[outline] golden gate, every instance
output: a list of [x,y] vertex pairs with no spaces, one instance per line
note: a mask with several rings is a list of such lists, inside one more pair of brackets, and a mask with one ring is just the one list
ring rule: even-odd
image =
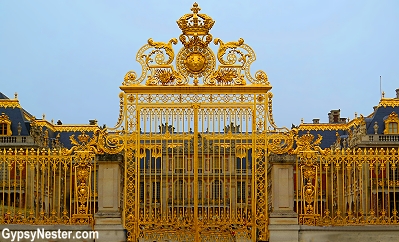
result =
[[[120,117],[116,128],[101,132],[99,137],[101,149],[108,153],[124,152],[124,197],[123,218],[129,241],[143,240],[148,241],[159,240],[200,241],[267,240],[268,209],[267,156],[269,152],[283,153],[292,147],[292,134],[286,129],[277,129],[272,120],[270,85],[265,72],[259,70],[253,78],[250,73],[250,65],[255,59],[255,52],[241,40],[225,43],[217,38],[212,42],[219,47],[216,56],[209,46],[214,38],[209,32],[215,22],[208,15],[198,13],[200,9],[196,3],[192,7],[192,13],[182,16],[177,22],[182,32],[179,39],[183,46],[175,56],[173,47],[178,41],[174,37],[167,42],[156,42],[151,39],[138,51],[136,59],[142,66],[142,72],[139,77],[131,70],[125,76],[120,97]],[[274,131],[269,131],[269,121]]]

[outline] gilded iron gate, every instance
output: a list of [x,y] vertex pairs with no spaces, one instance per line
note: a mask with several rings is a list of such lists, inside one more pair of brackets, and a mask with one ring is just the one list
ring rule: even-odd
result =
[[248,107],[223,107],[215,105],[204,107],[200,104],[194,104],[190,106],[179,105],[172,107],[143,106],[139,108],[139,121],[141,131],[139,135],[139,154],[136,159],[140,170],[140,175],[138,179],[139,220],[138,224],[140,237],[153,241],[155,239],[169,239],[194,240],[195,236],[212,241],[231,241],[236,236],[251,238],[251,229],[253,209],[252,205],[253,197],[251,193],[252,177],[252,163],[251,154],[253,134],[252,125],[252,109]]
[[[267,176],[266,143],[259,129],[266,114],[266,94],[232,94],[231,87],[224,89],[225,94],[218,94],[208,87],[191,86],[200,94],[173,94],[187,87],[173,87],[173,93],[155,94],[123,94],[126,103],[126,110],[134,110],[128,118],[135,121],[135,132],[125,134],[125,141],[130,152],[125,157],[125,178],[124,219],[130,240],[143,239],[147,241],[233,241],[237,238],[252,240],[261,237],[267,238]],[[184,102],[172,102],[176,98],[182,98]],[[154,98],[151,102],[147,102],[150,98]]]
[[[278,130],[272,121],[270,85],[265,72],[259,70],[253,78],[250,73],[250,65],[255,59],[255,52],[242,40],[225,43],[218,38],[213,41],[219,48],[216,56],[209,46],[213,38],[209,31],[215,22],[208,16],[200,13],[196,2],[191,9],[193,13],[184,15],[177,22],[182,32],[179,39],[183,46],[175,57],[172,45],[178,42],[174,37],[167,43],[150,40],[137,53],[136,59],[142,66],[142,74],[138,77],[135,72],[129,71],[125,76],[120,97],[120,115],[117,127],[99,132],[99,148],[108,153],[124,152],[124,173],[123,223],[128,232],[128,241],[240,241],[268,240],[268,209],[267,156],[270,151],[281,153],[292,147],[292,134],[286,133],[287,129]],[[268,123],[274,128],[269,132]]]

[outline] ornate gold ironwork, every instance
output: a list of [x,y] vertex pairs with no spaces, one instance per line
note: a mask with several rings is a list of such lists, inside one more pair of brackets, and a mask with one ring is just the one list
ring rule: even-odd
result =
[[[123,221],[130,241],[141,239],[161,240],[166,239],[193,241],[207,240],[218,241],[230,241],[241,238],[256,240],[268,240],[268,211],[267,170],[269,153],[284,153],[292,148],[295,131],[277,128],[272,119],[271,95],[266,96],[271,88],[265,72],[258,70],[253,78],[250,73],[250,65],[255,59],[254,51],[240,39],[236,42],[225,42],[216,38],[213,43],[220,46],[216,56],[221,65],[217,66],[215,54],[209,46],[213,38],[209,32],[215,22],[209,16],[199,13],[200,9],[196,3],[192,7],[192,13],[183,16],[176,22],[182,31],[179,40],[183,45],[175,57],[173,47],[177,42],[174,37],[168,42],[156,42],[151,39],[137,52],[136,59],[142,66],[142,73],[138,78],[134,71],[128,71],[120,88],[124,91],[120,95],[120,113],[116,127],[98,131],[99,148],[103,153],[124,153],[124,192]],[[272,121],[273,131],[269,131],[269,117]]]
[[315,141],[313,135],[309,133],[295,139],[298,147],[292,152],[297,155],[296,176],[296,205],[300,224],[313,225],[348,225],[371,224],[398,224],[396,192],[397,182],[399,178],[397,170],[399,149],[395,148],[383,148],[379,149],[371,148],[358,149],[342,148],[337,146],[333,149],[323,149],[319,147],[322,137],[320,135]]
[[71,135],[71,141],[73,146],[70,150],[58,148],[50,149],[9,149],[0,150],[0,187],[2,191],[2,198],[0,205],[1,216],[0,223],[11,224],[34,224],[38,225],[49,224],[93,224],[93,215],[95,211],[96,181],[91,177],[96,174],[96,163],[93,156],[97,153],[95,146],[97,142],[97,137],[90,137],[83,133],[78,136],[78,141]]
[[[213,43],[220,46],[217,54],[217,58],[220,64],[216,70],[216,57],[209,45],[213,38],[209,32],[215,21],[207,15],[199,13],[200,9],[195,2],[192,9],[193,13],[186,14],[179,19],[177,23],[182,32],[179,39],[183,46],[175,57],[172,43],[177,45],[177,39],[173,38],[168,42],[156,42],[151,39],[137,52],[136,59],[141,65],[143,70],[139,78],[134,71],[130,71],[125,75],[123,85],[128,86],[138,85],[146,79],[145,85],[150,86],[165,86],[188,85],[191,78],[194,85],[199,85],[201,78],[204,85],[218,86],[225,85],[247,85],[248,80],[251,84],[262,85],[270,85],[265,72],[261,71],[256,72],[254,79],[250,73],[250,67],[252,63],[256,59],[254,51],[240,38],[237,42],[229,42],[225,43],[220,39],[216,38]],[[176,69],[172,64],[175,59]]]

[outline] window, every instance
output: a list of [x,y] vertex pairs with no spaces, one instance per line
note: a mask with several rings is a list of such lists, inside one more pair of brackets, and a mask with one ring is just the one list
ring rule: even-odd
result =
[[144,182],[140,182],[139,192],[139,196],[140,202],[144,202],[144,193],[145,195],[144,188]]
[[394,171],[391,166],[389,169],[389,180],[399,180],[399,168],[397,167],[395,167]]
[[203,166],[204,160],[201,156],[198,160],[198,172],[199,174],[203,173],[203,169],[204,165]]
[[222,160],[223,158],[218,156],[214,156],[216,157],[213,157],[213,173],[222,173]]
[[237,184],[237,203],[245,203],[246,201],[245,184],[246,183],[242,181],[238,181]]
[[8,179],[8,169],[7,171],[8,166],[4,163],[1,165],[0,166],[0,182],[3,181],[9,180]]
[[392,122],[390,122],[388,126],[389,128],[389,132],[390,134],[394,134],[398,133],[398,123]]
[[242,157],[236,157],[236,171],[238,174],[243,173],[243,174],[248,173],[249,175],[251,171],[252,155],[252,150],[250,149],[248,149],[247,156]]
[[384,130],[384,134],[399,134],[398,125],[399,127],[399,118],[397,113],[393,112],[384,120],[385,129]]
[[184,168],[183,164],[184,166],[184,158],[181,156],[176,156],[174,157],[175,161],[175,173],[183,173]]
[[212,191],[213,199],[221,199],[223,198],[222,183],[220,180],[216,180],[213,182]]
[[202,180],[199,180],[198,183],[198,199],[201,200],[203,196],[203,184]]
[[3,112],[0,116],[0,135],[3,136],[10,136],[12,135],[11,126],[11,122],[8,116],[4,113]]
[[176,183],[175,195],[175,199],[178,200],[183,200],[184,194],[184,181],[182,180],[178,180]]
[[5,123],[1,123],[0,126],[0,135],[7,135],[7,125]]
[[153,182],[152,185],[152,199],[154,203],[159,203],[160,201],[160,182]]

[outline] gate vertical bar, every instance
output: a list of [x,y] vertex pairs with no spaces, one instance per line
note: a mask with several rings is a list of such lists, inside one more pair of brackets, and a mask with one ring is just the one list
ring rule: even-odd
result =
[[[256,235],[257,226],[256,221],[256,191],[257,188],[256,175],[256,153],[256,106],[255,104],[254,107],[252,111],[252,159],[252,165],[251,169],[252,173],[252,178],[251,201],[252,201],[251,205],[252,221],[251,220],[252,226],[252,230],[251,232],[252,236],[252,241],[256,241],[257,236]],[[254,97],[254,102],[256,102],[255,99]]]
[[134,241],[138,240],[139,234],[139,230],[140,214],[139,209],[140,211],[140,189],[140,174],[141,170],[140,163],[140,142],[141,144],[140,137],[140,109],[138,106],[137,101],[138,97],[136,95],[136,108],[137,106],[136,115],[136,128],[135,147],[136,151],[134,159],[135,159],[136,171],[134,175],[136,176],[135,183],[135,199],[134,203],[135,209],[135,219],[135,227],[133,231],[135,231],[133,238],[134,238]]
[[200,105],[197,104],[193,105],[194,117],[194,155],[193,159],[194,165],[193,166],[194,172],[194,195],[193,193],[194,201],[194,216],[195,236],[195,241],[198,242],[200,241],[199,233],[198,216],[198,110],[199,106]]

